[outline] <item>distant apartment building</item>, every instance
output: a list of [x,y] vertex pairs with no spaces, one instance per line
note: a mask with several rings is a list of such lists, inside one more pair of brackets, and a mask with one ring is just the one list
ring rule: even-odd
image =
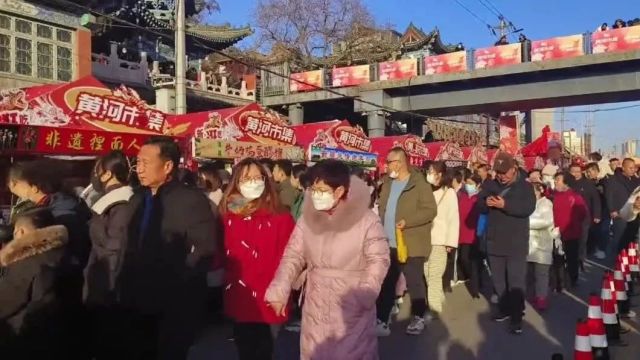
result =
[[628,157],[635,157],[640,156],[640,140],[627,140],[621,144],[621,152],[623,156]]
[[563,132],[563,137],[564,147],[574,154],[580,155],[584,155],[584,151],[582,137],[578,135],[577,131],[574,129]]

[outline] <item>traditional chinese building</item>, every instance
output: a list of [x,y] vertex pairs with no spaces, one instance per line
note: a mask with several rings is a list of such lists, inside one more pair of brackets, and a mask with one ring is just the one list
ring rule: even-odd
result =
[[33,3],[16,0],[0,0],[0,89],[21,88],[35,85],[71,81],[91,74],[92,69],[91,60],[91,32],[81,26],[80,21],[80,16],[60,9],[54,6],[47,6],[50,2]]

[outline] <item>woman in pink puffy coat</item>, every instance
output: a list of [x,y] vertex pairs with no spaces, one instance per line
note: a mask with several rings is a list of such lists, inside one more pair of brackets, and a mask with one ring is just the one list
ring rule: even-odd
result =
[[284,312],[293,284],[307,266],[301,333],[301,360],[334,360],[338,359],[365,360],[378,359],[377,338],[375,329],[376,313],[376,300],[389,265],[389,246],[380,219],[369,209],[370,195],[366,184],[356,177],[350,177],[347,165],[335,160],[325,160],[310,169],[311,186],[305,198],[302,216],[295,228],[275,276],[264,298],[276,312]]

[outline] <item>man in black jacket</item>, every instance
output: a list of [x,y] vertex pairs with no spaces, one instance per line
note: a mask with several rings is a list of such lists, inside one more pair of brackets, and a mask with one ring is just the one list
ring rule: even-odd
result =
[[568,182],[571,188],[582,196],[587,206],[590,215],[584,221],[581,241],[579,251],[579,261],[583,263],[587,255],[593,249],[588,249],[587,245],[590,234],[594,233],[593,229],[597,227],[602,219],[600,195],[594,183],[583,176],[582,169],[579,164],[571,164],[569,172],[575,180]]
[[588,241],[588,248],[595,250],[594,255],[596,259],[603,260],[606,258],[606,249],[609,237],[610,226],[611,220],[605,196],[605,185],[608,175],[600,179],[600,166],[595,162],[587,164],[586,171],[586,176],[595,187],[599,196],[601,205],[600,210],[601,217],[598,226],[593,226],[593,232]]
[[636,168],[634,159],[627,158],[623,160],[621,171],[617,172],[607,180],[605,187],[605,196],[610,213],[611,218],[613,222],[613,234],[612,241],[608,249],[610,255],[618,254],[618,249],[626,247],[628,239],[623,239],[627,226],[627,222],[618,215],[620,211],[636,187],[640,186],[640,180],[636,176]]
[[487,182],[478,200],[478,205],[481,212],[488,213],[487,243],[490,265],[492,269],[494,286],[500,298],[497,313],[493,320],[501,322],[511,318],[510,332],[514,334],[522,334],[522,320],[524,308],[524,295],[529,236],[529,216],[535,211],[536,199],[532,185],[525,180],[527,175],[518,170],[514,157],[501,151],[496,157],[494,164],[494,169],[497,173],[496,180]]
[[208,199],[199,189],[187,187],[175,180],[180,156],[179,147],[169,139],[155,138],[148,141],[140,150],[137,161],[137,171],[142,187],[130,200],[132,218],[129,227],[129,240],[120,279],[121,302],[132,314],[129,330],[134,332],[129,338],[133,342],[126,347],[132,351],[121,358],[178,360],[186,359],[205,313],[206,297],[206,274],[210,267],[211,257],[215,251],[217,228]]

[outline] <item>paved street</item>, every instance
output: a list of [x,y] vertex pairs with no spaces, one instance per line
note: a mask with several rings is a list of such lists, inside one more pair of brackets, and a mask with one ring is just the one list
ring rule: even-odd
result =
[[[506,331],[506,324],[493,323],[490,319],[488,301],[483,298],[479,300],[472,300],[463,286],[455,287],[453,294],[448,294],[445,312],[441,320],[431,322],[425,332],[420,337],[412,337],[404,334],[404,328],[408,314],[405,307],[393,327],[392,336],[380,339],[380,355],[382,360],[442,360],[446,359],[461,360],[479,359],[484,360],[549,360],[554,352],[564,353],[566,360],[573,359],[573,349],[575,322],[578,318],[586,317],[587,310],[586,301],[590,291],[600,291],[602,269],[588,264],[580,287],[571,293],[554,294],[550,301],[551,305],[549,310],[542,314],[537,313],[534,309],[528,306],[526,312],[524,334],[520,336],[509,335]],[[230,333],[229,329],[217,328],[211,330],[193,350],[191,360],[236,359],[233,342],[226,339]],[[626,324],[633,330],[623,338],[631,345],[625,348],[610,348],[611,360],[636,360],[640,351],[640,326],[637,320]],[[298,334],[283,332],[277,344],[277,360],[298,360]],[[640,297],[635,297],[634,301],[640,305]]]

